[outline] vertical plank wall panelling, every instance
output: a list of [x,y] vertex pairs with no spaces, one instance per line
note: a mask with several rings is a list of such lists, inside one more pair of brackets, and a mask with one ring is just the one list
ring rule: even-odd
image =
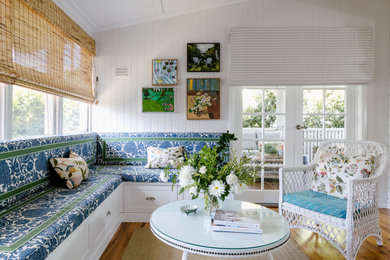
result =
[[[386,143],[388,135],[389,65],[389,55],[382,55],[389,52],[389,0],[251,0],[237,4],[132,26],[95,33],[97,48],[96,64],[99,81],[97,88],[97,99],[100,103],[93,107],[93,131],[226,131],[234,115],[229,110],[235,97],[229,97],[228,84],[228,32],[231,27],[252,27],[256,26],[271,27],[333,27],[374,27],[375,75],[368,92],[368,121],[367,130],[369,139]],[[151,86],[151,62],[152,58],[179,58],[179,83],[175,88],[175,113],[142,113],[141,88]],[[221,120],[190,121],[186,119],[186,80],[190,77],[221,77]],[[221,42],[221,73],[186,73],[186,46],[187,42]],[[127,78],[114,78],[113,73],[114,68],[123,65],[131,66],[131,75]],[[387,176],[384,176],[380,190],[388,191]],[[380,205],[386,205],[387,196],[381,194]]]

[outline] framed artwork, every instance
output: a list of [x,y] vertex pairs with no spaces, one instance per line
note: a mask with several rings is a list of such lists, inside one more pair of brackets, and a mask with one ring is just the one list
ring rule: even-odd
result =
[[220,78],[187,78],[187,120],[201,120],[216,119],[220,119]]
[[142,91],[142,112],[174,112],[174,88],[143,88]]
[[152,85],[155,86],[173,85],[177,85],[178,83],[178,60],[176,59],[153,59],[152,62]]
[[220,72],[220,43],[187,43],[187,72]]

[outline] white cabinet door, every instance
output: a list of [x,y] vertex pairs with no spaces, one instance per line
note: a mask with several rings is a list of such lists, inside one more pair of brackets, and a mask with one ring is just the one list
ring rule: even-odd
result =
[[154,209],[159,207],[170,202],[176,201],[178,198],[176,185],[172,192],[171,184],[162,184],[156,183],[146,184],[128,183],[124,183],[124,203],[123,208],[125,213],[152,213]]

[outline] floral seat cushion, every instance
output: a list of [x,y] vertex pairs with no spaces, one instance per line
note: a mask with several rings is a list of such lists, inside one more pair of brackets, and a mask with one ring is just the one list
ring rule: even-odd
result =
[[112,175],[98,175],[92,174],[88,179],[84,181],[75,189],[60,188],[54,186],[50,186],[34,195],[20,200],[15,204],[9,206],[0,212],[0,259],[43,259],[73,232],[121,183],[120,177]]
[[339,198],[346,199],[348,195],[347,184],[348,179],[368,178],[372,172],[375,161],[375,157],[370,154],[358,155],[349,157],[345,156],[341,153],[335,154],[328,154],[324,153],[319,157],[317,165],[315,169],[314,178],[311,186],[311,190]]

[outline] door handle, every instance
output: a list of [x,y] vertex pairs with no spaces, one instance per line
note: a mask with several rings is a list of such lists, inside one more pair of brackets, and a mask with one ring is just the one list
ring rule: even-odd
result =
[[308,129],[308,127],[297,124],[296,126],[296,130]]

